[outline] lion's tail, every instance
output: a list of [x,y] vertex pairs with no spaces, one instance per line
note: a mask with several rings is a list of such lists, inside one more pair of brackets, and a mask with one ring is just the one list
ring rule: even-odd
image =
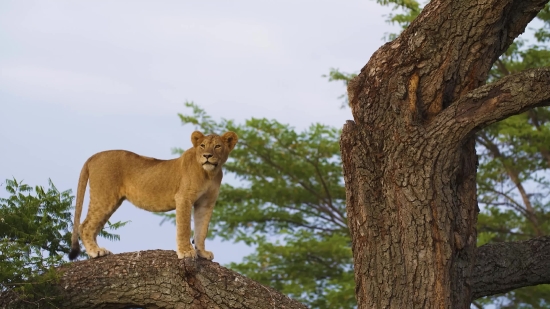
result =
[[74,260],[80,254],[79,235],[80,218],[81,216],[85,192],[89,176],[89,172],[88,165],[89,160],[87,160],[84,165],[81,171],[78,183],[77,192],[76,205],[75,210],[73,230],[71,242],[71,250],[69,254],[69,259]]

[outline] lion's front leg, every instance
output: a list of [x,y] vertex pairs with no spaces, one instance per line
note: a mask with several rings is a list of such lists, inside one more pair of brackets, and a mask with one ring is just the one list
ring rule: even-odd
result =
[[179,259],[188,258],[196,258],[196,252],[190,242],[191,228],[191,223],[190,225],[191,218],[192,202],[185,200],[176,200],[176,218],[177,240],[177,254]]
[[208,227],[214,207],[215,202],[215,198],[205,203],[199,203],[195,205],[194,212],[195,233],[194,238],[195,247],[197,252],[198,256],[209,260],[213,260],[214,256],[212,252],[205,250],[205,240],[207,236],[208,231]]

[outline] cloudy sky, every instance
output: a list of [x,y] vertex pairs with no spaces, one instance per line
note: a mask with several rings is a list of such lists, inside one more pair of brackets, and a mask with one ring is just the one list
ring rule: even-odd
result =
[[[49,177],[60,190],[72,189],[74,193],[82,164],[94,153],[110,149],[126,149],[143,155],[166,159],[173,158],[171,147],[189,148],[192,126],[181,126],[176,113],[186,111],[182,103],[189,100],[197,103],[216,119],[222,117],[239,121],[252,117],[274,118],[300,130],[315,122],[341,127],[351,116],[349,109],[340,109],[341,101],[337,97],[346,91],[341,83],[330,83],[323,77],[332,67],[357,73],[381,44],[383,35],[396,29],[384,22],[389,10],[369,0],[321,1],[317,0],[287,1],[39,1],[1,0],[0,6],[0,182],[13,177],[30,185],[46,185]],[[121,241],[114,244],[102,239],[98,242],[115,253],[152,249],[175,249],[175,227],[170,224],[159,225],[160,219],[125,202],[112,218],[113,221],[128,220],[133,221],[120,231]],[[215,261],[222,263],[239,260],[252,250],[240,245],[215,240],[207,242],[207,248],[215,252]],[[2,184],[0,196],[7,196]]]

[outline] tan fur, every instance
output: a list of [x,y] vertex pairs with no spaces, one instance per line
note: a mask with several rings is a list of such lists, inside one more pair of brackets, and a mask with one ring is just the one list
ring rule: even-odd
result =
[[[72,240],[72,249],[69,255],[70,259],[76,258],[80,250],[78,239],[79,234],[89,256],[93,258],[111,254],[107,249],[98,247],[96,240],[97,235],[103,226],[125,199],[140,208],[154,212],[163,212],[176,209],[177,243],[178,258],[193,258],[197,256],[212,260],[213,253],[205,250],[205,241],[211,216],[218,194],[223,175],[222,166],[227,160],[238,139],[234,132],[228,132],[222,135],[204,135],[196,130],[191,136],[193,147],[184,152],[178,159],[164,160],[141,156],[134,153],[122,150],[107,151],[98,153],[89,158],[83,166],[79,179]],[[90,203],[86,219],[80,224],[84,194],[88,180],[90,188]],[[194,206],[195,233],[194,237],[196,251],[190,243],[191,223],[191,211]]]

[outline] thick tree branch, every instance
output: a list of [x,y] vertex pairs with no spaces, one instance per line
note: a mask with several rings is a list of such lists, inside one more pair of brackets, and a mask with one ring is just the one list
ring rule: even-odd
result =
[[525,241],[513,242],[507,242],[487,244],[476,249],[476,261],[471,282],[473,293],[473,299],[507,292],[522,287],[550,283],[550,236],[544,236]]
[[399,113],[392,117],[402,117],[407,114],[413,120],[429,120],[463,95],[485,83],[490,69],[499,56],[506,51],[515,38],[523,32],[526,26],[549,0],[488,0],[483,2],[467,0],[431,0],[421,13],[397,39],[384,45],[374,54],[358,76],[348,83],[348,95],[355,121],[361,126],[367,124],[375,128],[381,127],[382,117],[376,113],[369,113],[370,108],[363,109],[362,106],[387,106],[386,111],[392,113],[398,110],[395,104],[389,108],[388,101],[378,100],[374,97],[370,97],[370,93],[392,93],[393,98],[400,102]]
[[[195,262],[177,259],[175,252],[163,250],[152,250],[120,254],[67,264],[60,269],[63,273],[57,287],[60,308],[125,308],[132,307],[155,308],[236,308],[305,308],[307,307],[273,289],[260,284],[212,262],[200,259]],[[20,300],[14,292],[0,294],[0,308],[36,308],[36,304],[31,300]]]
[[539,68],[525,71],[505,77],[496,82],[482,86],[467,93],[438,115],[433,123],[429,125],[429,131],[438,132],[445,128],[461,139],[474,133],[480,129],[500,120],[523,112],[534,107],[550,105],[550,68]]

